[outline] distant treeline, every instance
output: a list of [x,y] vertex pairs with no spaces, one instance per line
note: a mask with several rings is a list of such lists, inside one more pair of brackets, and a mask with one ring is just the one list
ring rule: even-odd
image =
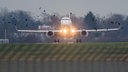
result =
[[[44,34],[36,33],[20,33],[16,31],[17,27],[19,29],[38,29],[38,26],[41,25],[49,25],[57,27],[59,26],[61,17],[63,17],[58,14],[59,13],[49,14],[45,12],[43,12],[38,16],[34,16],[31,12],[21,11],[9,11],[6,9],[1,9],[0,12],[0,39],[4,39],[5,37],[5,29],[6,31],[6,36],[10,41],[10,43],[33,43],[44,42],[48,42],[49,40]],[[83,40],[87,42],[101,42],[108,41],[106,42],[113,41],[128,41],[128,16],[123,15],[119,14],[112,14],[108,17],[102,17],[96,16],[90,11],[82,17],[78,17],[74,14],[71,13],[71,18],[73,22],[74,25],[81,29],[82,28],[90,29],[107,28],[115,28],[119,27],[122,28],[118,31],[106,32],[99,33],[101,32],[92,33],[89,33],[89,36],[84,38]]]

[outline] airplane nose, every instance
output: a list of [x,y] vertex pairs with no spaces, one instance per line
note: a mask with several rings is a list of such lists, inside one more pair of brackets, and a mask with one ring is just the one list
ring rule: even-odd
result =
[[67,31],[65,28],[63,31],[66,35]]

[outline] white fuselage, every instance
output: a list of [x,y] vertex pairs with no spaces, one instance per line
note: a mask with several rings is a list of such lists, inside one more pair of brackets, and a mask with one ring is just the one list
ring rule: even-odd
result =
[[61,25],[64,26],[72,26],[72,22],[70,18],[68,17],[63,17],[61,20]]
[[61,34],[60,32],[61,36],[67,37],[70,37],[74,36],[74,27],[73,27],[71,19],[68,17],[63,17],[61,20],[61,28],[62,32]]

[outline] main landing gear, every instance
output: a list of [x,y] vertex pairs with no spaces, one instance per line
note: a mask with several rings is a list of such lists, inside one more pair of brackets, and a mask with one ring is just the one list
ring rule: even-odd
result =
[[[81,43],[83,41],[80,39],[76,39],[76,43]],[[59,39],[55,39],[54,42],[55,43],[60,43],[60,40]],[[65,44],[65,42],[68,43],[68,41],[64,41]]]
[[55,43],[59,43],[61,41],[59,39],[55,39],[54,41]]
[[81,43],[83,41],[80,39],[76,39],[76,43]]

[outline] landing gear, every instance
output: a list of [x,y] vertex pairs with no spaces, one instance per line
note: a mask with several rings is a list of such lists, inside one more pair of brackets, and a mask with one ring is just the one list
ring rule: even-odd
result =
[[59,43],[61,41],[59,39],[55,39],[54,41],[55,43]]
[[83,41],[80,39],[76,39],[76,43],[81,43]]

